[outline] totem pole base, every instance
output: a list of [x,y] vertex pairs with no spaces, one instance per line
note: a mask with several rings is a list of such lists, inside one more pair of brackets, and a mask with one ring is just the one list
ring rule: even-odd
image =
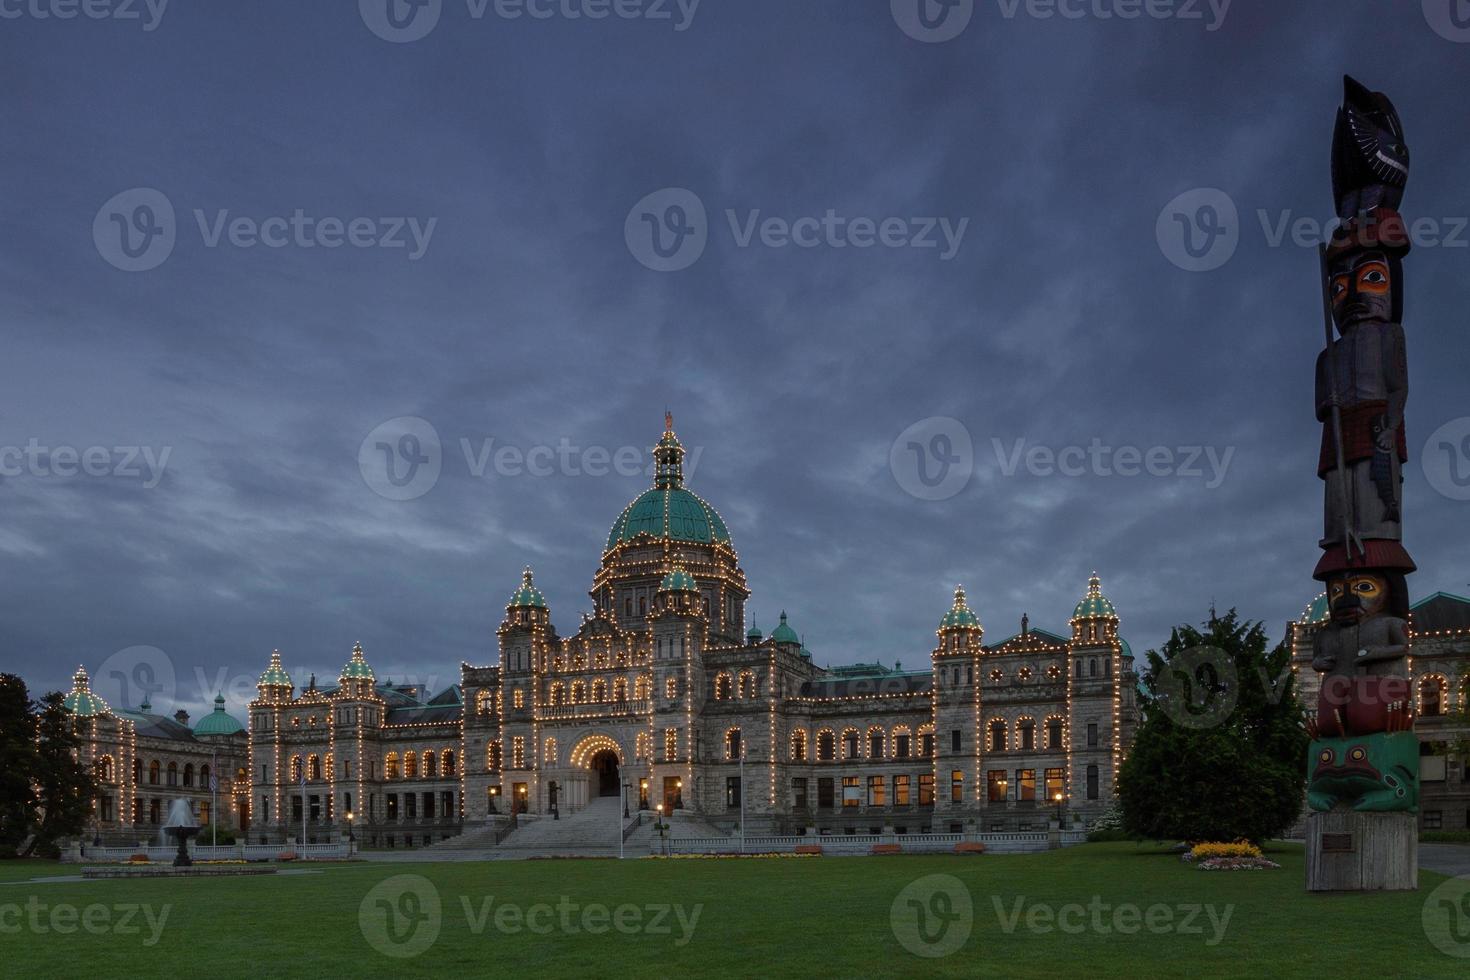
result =
[[1314,892],[1343,891],[1392,891],[1417,889],[1418,821],[1416,814],[1405,812],[1359,812],[1346,808],[1308,815],[1306,840],[1307,890]]

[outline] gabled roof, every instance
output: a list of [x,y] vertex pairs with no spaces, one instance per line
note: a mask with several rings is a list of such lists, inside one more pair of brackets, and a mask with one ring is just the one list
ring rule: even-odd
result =
[[1446,592],[1437,592],[1411,605],[1413,632],[1424,633],[1470,629],[1470,599]]
[[114,709],[114,714],[120,718],[130,721],[134,724],[136,734],[140,736],[162,738],[193,743],[197,741],[192,730],[171,717],[127,709]]
[[932,688],[932,673],[928,671],[918,672],[889,672],[859,676],[849,676],[820,679],[803,683],[799,691],[799,696],[805,698],[873,697],[910,695],[930,692]]
[[1069,643],[1069,639],[1051,631],[1033,627],[1025,634],[1015,634],[994,645],[986,645],[986,650],[994,650],[1021,639],[1026,636],[1036,636],[1046,645],[1065,645]]

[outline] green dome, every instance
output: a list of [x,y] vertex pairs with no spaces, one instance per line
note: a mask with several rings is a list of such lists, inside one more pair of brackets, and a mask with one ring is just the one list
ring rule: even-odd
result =
[[545,600],[539,589],[534,586],[532,569],[528,566],[524,569],[521,587],[514,593],[508,605],[512,608],[520,607],[547,608]]
[[782,610],[779,625],[774,629],[770,638],[777,643],[788,643],[800,646],[801,642],[797,634],[788,624],[786,611]]
[[982,627],[976,615],[967,605],[965,592],[962,586],[956,586],[953,603],[951,608],[942,619],[939,626],[939,630],[954,629],[978,629]]
[[73,677],[73,688],[65,697],[63,703],[64,708],[79,717],[93,717],[111,714],[110,708],[101,697],[90,691],[88,674],[80,665]]
[[272,653],[267,671],[260,675],[258,687],[290,687],[292,682],[289,676],[284,670],[278,649]]
[[1100,618],[1109,619],[1119,619],[1113,605],[1101,592],[1099,576],[1094,572],[1089,581],[1088,592],[1076,606],[1073,613],[1072,619]]
[[697,592],[698,588],[696,582],[683,567],[677,565],[663,577],[658,592]]
[[1327,621],[1330,616],[1330,611],[1327,594],[1323,592],[1316,597],[1313,601],[1306,606],[1300,618],[1299,623],[1308,625]]
[[762,631],[753,624],[747,632],[746,637],[747,641],[752,644],[758,643],[763,637]]
[[244,727],[240,722],[225,711],[225,699],[218,692],[214,702],[214,711],[203,717],[194,725],[193,729],[195,736],[208,735],[215,735],[226,736],[236,734],[244,731]]
[[694,493],[681,487],[648,489],[626,507],[612,526],[607,543],[609,550],[622,543],[631,541],[640,534],[647,534],[659,539],[705,544],[730,543],[729,531],[715,510]]
[[354,645],[351,658],[342,670],[339,680],[344,681],[355,679],[373,680],[375,676],[373,669],[365,660],[362,647],[360,642]]

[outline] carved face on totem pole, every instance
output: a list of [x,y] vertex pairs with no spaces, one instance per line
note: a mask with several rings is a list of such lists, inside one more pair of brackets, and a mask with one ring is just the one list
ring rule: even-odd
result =
[[1349,252],[1340,256],[1331,264],[1329,288],[1333,317],[1340,334],[1345,336],[1353,327],[1366,322],[1396,322],[1400,314],[1399,291],[1400,263],[1386,251],[1372,249]]

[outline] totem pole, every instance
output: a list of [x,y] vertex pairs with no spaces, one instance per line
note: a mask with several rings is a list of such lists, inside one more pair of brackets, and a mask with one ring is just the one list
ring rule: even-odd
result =
[[1340,224],[1321,254],[1327,348],[1317,357],[1316,413],[1323,426],[1317,475],[1324,481],[1324,532],[1314,578],[1326,583],[1331,619],[1315,638],[1312,665],[1323,676],[1316,714],[1308,723],[1312,740],[1308,763],[1308,890],[1416,889],[1419,740],[1414,733],[1408,655],[1406,575],[1416,569],[1402,542],[1402,466],[1407,460],[1404,413],[1408,390],[1404,333],[1402,260],[1409,250],[1408,230],[1398,210],[1407,180],[1410,159],[1400,120],[1388,98],[1346,77],[1344,103],[1338,114],[1332,154],[1333,192]]

